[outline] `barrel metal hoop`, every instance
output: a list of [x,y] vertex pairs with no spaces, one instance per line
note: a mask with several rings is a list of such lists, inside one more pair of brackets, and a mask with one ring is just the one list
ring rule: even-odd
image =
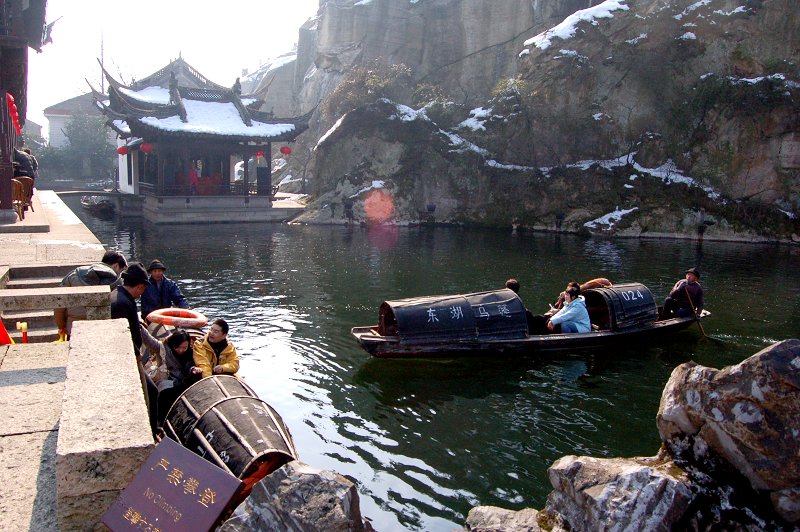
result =
[[196,438],[200,444],[203,448],[207,455],[210,455],[214,463],[215,463],[220,467],[229,472],[231,475],[236,476],[233,472],[227,465],[224,461],[223,462],[217,453],[210,445],[203,434],[199,430],[195,428],[193,432]]

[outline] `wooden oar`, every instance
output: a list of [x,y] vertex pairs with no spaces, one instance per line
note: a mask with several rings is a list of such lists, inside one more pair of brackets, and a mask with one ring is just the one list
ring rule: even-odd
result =
[[688,286],[684,286],[685,291],[691,308],[694,314],[697,323],[703,336],[707,337],[701,322],[700,317],[697,313],[697,311],[692,301],[690,294],[688,290]]

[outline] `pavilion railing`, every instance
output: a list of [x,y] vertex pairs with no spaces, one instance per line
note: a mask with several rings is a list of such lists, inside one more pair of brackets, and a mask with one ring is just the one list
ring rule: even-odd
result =
[[[140,194],[148,196],[209,196],[232,195],[245,195],[245,191],[243,183],[236,183],[212,185],[202,185],[194,187],[187,185],[164,185],[160,187],[156,184],[140,182],[139,187]],[[257,193],[257,190],[249,186],[248,195],[253,195]]]

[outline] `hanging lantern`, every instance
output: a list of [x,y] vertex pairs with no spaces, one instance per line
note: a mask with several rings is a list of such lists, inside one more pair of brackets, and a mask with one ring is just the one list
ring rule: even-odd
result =
[[120,156],[124,156],[128,154],[129,151],[127,147],[125,146],[120,146],[122,147],[118,147],[116,151]]
[[256,155],[259,159],[263,157],[264,155],[263,151],[257,151]]
[[287,156],[291,154],[292,153],[292,149],[291,148],[287,146],[284,146],[279,149],[280,153]]
[[7,92],[6,95],[6,100],[9,113],[17,135],[21,135],[21,127],[19,121],[18,110],[14,98],[11,94]]
[[153,144],[149,143],[142,143],[139,148],[142,152],[146,154],[146,155],[151,153],[153,149]]

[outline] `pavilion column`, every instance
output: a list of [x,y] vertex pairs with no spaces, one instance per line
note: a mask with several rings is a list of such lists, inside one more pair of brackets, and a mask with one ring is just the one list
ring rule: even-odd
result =
[[244,191],[244,195],[247,195],[249,184],[249,163],[251,156],[248,150],[244,149],[242,154],[244,159],[243,170],[243,177],[242,182]]
[[265,153],[267,162],[267,183],[266,192],[270,206],[272,202],[272,167],[271,163],[272,155],[272,143],[268,141]]
[[[11,180],[13,177],[13,143],[15,139],[15,133],[5,101],[3,100],[0,113],[0,222],[7,221],[12,221],[16,219],[16,214],[12,207],[12,193]],[[6,90],[3,87],[2,92],[4,98]]]
[[166,154],[162,154],[159,149],[159,151],[156,155],[157,181],[157,185],[158,195],[164,195],[165,183],[165,166]]

